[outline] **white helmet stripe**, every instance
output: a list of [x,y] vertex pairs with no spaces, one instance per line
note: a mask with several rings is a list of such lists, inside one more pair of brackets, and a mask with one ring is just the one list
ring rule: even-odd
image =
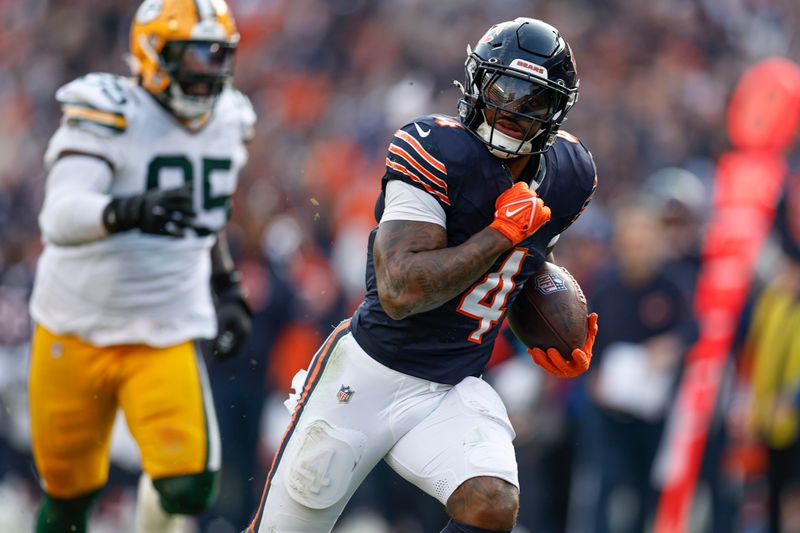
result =
[[200,22],[215,18],[217,13],[215,8],[211,1],[212,0],[195,0],[195,2]]
[[198,21],[192,31],[192,38],[195,39],[216,41],[217,40],[229,41],[235,44],[238,40],[238,34],[230,35],[227,31],[225,27],[218,19],[219,14],[223,13],[224,3],[219,0],[194,0],[198,16]]

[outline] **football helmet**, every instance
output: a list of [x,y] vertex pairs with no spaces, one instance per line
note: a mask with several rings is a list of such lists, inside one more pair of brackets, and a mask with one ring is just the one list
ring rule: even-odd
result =
[[553,144],[559,128],[578,97],[579,81],[571,48],[556,28],[540,20],[528,18],[519,18],[492,26],[478,42],[474,50],[468,45],[465,66],[465,84],[455,83],[462,89],[462,97],[459,101],[459,114],[462,121],[488,148],[493,155],[504,158],[543,153]]
[[234,19],[224,0],[145,0],[136,11],[130,33],[130,61],[133,74],[138,77],[140,85],[152,94],[166,107],[179,118],[190,120],[199,118],[210,112],[217,98],[232,76],[234,54],[239,38]]

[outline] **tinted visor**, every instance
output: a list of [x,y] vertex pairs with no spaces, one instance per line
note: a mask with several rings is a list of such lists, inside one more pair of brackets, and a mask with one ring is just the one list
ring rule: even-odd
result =
[[196,96],[211,96],[219,94],[228,78],[232,76],[235,46],[225,42],[203,41],[170,41],[165,46],[161,54],[166,69],[172,78],[178,83],[185,94]]
[[555,91],[545,86],[529,80],[499,73],[495,73],[488,80],[483,89],[483,95],[487,104],[518,114],[537,121],[548,121],[553,117],[557,104],[560,100],[560,95]]

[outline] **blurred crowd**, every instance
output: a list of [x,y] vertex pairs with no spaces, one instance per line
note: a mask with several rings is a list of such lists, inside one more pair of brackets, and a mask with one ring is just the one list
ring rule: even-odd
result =
[[[210,367],[223,438],[225,473],[220,501],[197,528],[210,532],[239,531],[256,506],[269,462],[288,416],[281,404],[295,371],[304,365],[332,326],[355,309],[363,295],[366,242],[391,132],[420,114],[455,114],[467,43],[475,43],[491,24],[520,16],[542,18],[559,28],[575,52],[582,90],[564,128],[585,141],[597,162],[599,186],[592,205],[559,242],[554,257],[578,279],[601,318],[596,362],[588,378],[571,382],[554,381],[534,367],[508,331],[500,340],[488,376],[504,398],[516,428],[522,490],[519,531],[643,531],[657,493],[651,473],[682,356],[695,335],[690,308],[702,230],[712,192],[715,158],[727,149],[725,108],[736,79],[754,62],[768,56],[800,57],[800,3],[790,0],[229,0],[242,34],[235,72],[236,86],[250,97],[260,117],[237,195],[228,233],[255,311],[254,332],[241,357]],[[93,71],[127,74],[128,26],[137,2],[122,0],[6,0],[0,3],[0,222],[0,486],[0,531],[18,531],[37,495],[27,435],[25,377],[30,324],[26,301],[41,247],[36,220],[44,186],[43,152],[61,117],[54,90],[75,77]],[[703,472],[707,490],[702,518],[707,531],[766,531],[766,513],[758,484],[744,483],[742,471],[759,473],[758,453],[739,449],[737,466],[724,462],[731,433],[720,422],[708,444],[717,467]],[[441,509],[384,468],[377,469],[353,499],[339,531],[410,533],[433,531],[443,523]],[[123,433],[119,439],[116,464],[95,521],[117,531],[128,520],[136,458]],[[769,278],[792,256],[777,244],[768,246],[759,276]],[[737,412],[741,380],[734,377],[729,385],[731,412]],[[622,386],[646,378],[651,387]]]

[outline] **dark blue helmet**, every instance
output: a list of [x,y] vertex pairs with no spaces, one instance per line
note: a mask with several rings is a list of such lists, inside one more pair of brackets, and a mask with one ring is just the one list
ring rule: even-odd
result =
[[474,49],[467,48],[468,57],[465,63],[466,80],[462,88],[463,96],[459,102],[459,114],[462,121],[489,149],[496,157],[507,158],[544,152],[553,144],[557,132],[569,111],[577,100],[579,83],[571,48],[555,27],[536,19],[518,18],[491,27]]

